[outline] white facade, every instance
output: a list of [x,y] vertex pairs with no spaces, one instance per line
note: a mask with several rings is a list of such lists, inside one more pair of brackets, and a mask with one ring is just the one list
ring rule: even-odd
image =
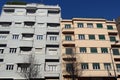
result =
[[25,5],[4,5],[2,11],[0,19],[0,78],[8,78],[17,79],[21,79],[25,78],[19,75],[20,69],[18,69],[18,64],[23,63],[25,62],[27,58],[30,53],[35,54],[35,59],[36,57],[37,64],[40,64],[40,73],[38,77],[46,80],[52,79],[53,80],[60,80],[60,45],[60,21],[61,17],[60,8],[58,5],[52,6],[40,4],[29,4]]

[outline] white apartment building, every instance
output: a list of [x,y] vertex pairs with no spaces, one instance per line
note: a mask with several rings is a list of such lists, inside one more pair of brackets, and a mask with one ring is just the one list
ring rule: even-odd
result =
[[1,80],[8,79],[8,80],[25,79],[20,74],[22,67],[25,63],[27,63],[29,55],[32,54],[36,55],[35,56],[35,59],[37,63],[39,66],[39,74],[37,78],[38,78],[41,80],[60,80],[61,70],[60,69],[60,22],[61,16],[60,7],[57,5],[50,5],[36,4],[32,3],[34,4],[18,5],[10,5],[6,4],[3,6],[1,15],[0,20],[0,78]]

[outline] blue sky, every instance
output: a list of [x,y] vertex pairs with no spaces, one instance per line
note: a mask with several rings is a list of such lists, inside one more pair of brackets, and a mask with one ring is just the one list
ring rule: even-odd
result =
[[[18,0],[20,1],[24,1],[30,3],[41,3],[50,5],[54,5],[59,4],[61,8],[62,12],[62,18],[69,19],[74,17],[89,18],[105,18],[110,20],[115,19],[120,16],[120,0]],[[6,1],[12,1],[10,0],[0,0],[0,11],[2,7]]]

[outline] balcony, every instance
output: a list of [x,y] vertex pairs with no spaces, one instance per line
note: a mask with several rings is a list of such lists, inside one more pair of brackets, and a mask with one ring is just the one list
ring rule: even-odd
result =
[[59,56],[57,55],[50,55],[46,54],[45,57],[45,59],[59,59]]
[[35,22],[35,16],[31,16],[27,15],[26,17],[25,15],[25,21],[34,22]]
[[33,40],[33,35],[35,34],[27,33],[22,33],[22,39],[25,40]]
[[73,27],[71,28],[62,28],[62,33],[65,34],[74,34],[74,28]]
[[65,46],[68,47],[66,46],[71,47],[75,47],[75,41],[73,40],[63,40],[62,42],[63,46]]
[[28,28],[32,28],[35,24],[35,22],[31,21],[25,21],[24,24],[25,27]]
[[49,44],[47,45],[52,44],[59,45],[59,40],[54,40],[56,41],[52,40],[47,40],[47,43],[45,44]]
[[32,47],[20,47],[20,53],[23,54],[28,54],[32,53]]
[[28,28],[26,25],[22,30],[23,33],[28,33],[33,34],[34,33],[34,29],[32,27]]
[[59,79],[60,75],[60,72],[53,72],[55,71],[51,72],[46,71],[45,74],[45,78],[48,79],[52,79],[50,80],[55,79]]
[[33,44],[32,40],[21,40],[20,42],[20,46],[28,46],[32,47],[33,45],[31,44]]

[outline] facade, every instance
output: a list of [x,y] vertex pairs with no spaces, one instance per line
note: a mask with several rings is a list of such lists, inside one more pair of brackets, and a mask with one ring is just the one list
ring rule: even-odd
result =
[[120,36],[120,18],[119,16],[116,20],[116,24],[119,34],[119,38]]
[[74,18],[70,20],[67,19],[63,19],[61,22],[61,38],[62,40],[61,49],[62,73],[62,79],[65,80],[76,80],[77,77],[77,80],[119,80],[120,74],[120,57],[119,59],[120,51],[120,47],[118,30],[117,30],[115,21],[109,21],[105,19],[95,18]]
[[0,79],[9,79],[7,80],[14,79],[22,79],[26,78],[20,75],[21,71],[25,68],[28,69],[25,67],[25,63],[28,63],[29,55],[33,54],[37,65],[39,68],[39,73],[37,77],[38,78],[41,80],[43,79],[46,80],[60,80],[60,55],[60,22],[61,16],[60,7],[57,5],[50,5],[36,4],[16,5],[7,5],[7,4],[3,6],[2,12],[0,18]]

